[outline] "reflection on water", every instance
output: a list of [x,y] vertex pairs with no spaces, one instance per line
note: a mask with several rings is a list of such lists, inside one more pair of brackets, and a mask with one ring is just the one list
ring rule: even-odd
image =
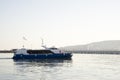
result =
[[68,66],[72,61],[72,59],[25,59],[23,60],[13,60],[15,65],[21,65],[34,66],[45,66],[52,67],[59,66],[63,66],[67,64]]
[[[15,67],[17,75],[22,76],[28,77],[26,78],[28,79],[24,78],[27,80],[27,79],[32,80],[35,78],[35,79],[44,80],[49,80],[47,79],[53,80],[53,77],[58,76],[60,76],[60,74],[63,70],[64,69],[70,67],[71,67],[72,61],[73,60],[65,60],[61,59],[57,60],[53,59],[48,59],[42,60],[39,59],[35,60],[14,60],[14,66],[15,64],[16,68]],[[22,79],[24,79],[23,77]]]
[[120,55],[112,55],[104,54],[100,55],[94,54],[74,54],[72,58],[72,60],[52,60],[48,59],[42,60],[16,60],[10,59],[10,54],[8,57],[8,54],[0,54],[0,80],[119,80],[120,74]]

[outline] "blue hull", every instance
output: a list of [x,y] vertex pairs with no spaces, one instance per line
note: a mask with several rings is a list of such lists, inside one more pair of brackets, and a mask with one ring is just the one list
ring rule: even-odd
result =
[[64,54],[32,54],[28,55],[20,54],[15,54],[13,57],[13,59],[68,59],[72,57],[72,54],[70,53],[66,53]]

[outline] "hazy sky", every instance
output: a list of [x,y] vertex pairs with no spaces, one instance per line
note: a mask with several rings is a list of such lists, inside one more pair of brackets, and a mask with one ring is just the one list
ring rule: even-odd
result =
[[[100,41],[107,40],[120,40],[120,0],[0,0],[0,49],[4,49],[21,48],[23,44],[28,48],[40,48],[41,44],[41,38],[43,38],[46,45],[59,47],[72,45],[87,44],[87,43]],[[25,42],[22,38],[24,36],[28,39]]]

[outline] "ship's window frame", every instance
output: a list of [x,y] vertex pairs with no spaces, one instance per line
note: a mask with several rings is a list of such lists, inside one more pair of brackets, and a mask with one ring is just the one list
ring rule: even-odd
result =
[[45,54],[54,53],[52,51],[48,50],[27,50],[27,53],[32,54]]

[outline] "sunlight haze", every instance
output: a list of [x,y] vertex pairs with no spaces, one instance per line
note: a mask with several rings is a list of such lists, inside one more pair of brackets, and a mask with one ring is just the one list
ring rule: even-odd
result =
[[[53,46],[60,47],[72,45],[86,44],[92,42],[108,40],[120,40],[120,1],[118,0],[0,0],[0,49],[8,49],[21,48],[23,44],[27,48],[37,49],[41,48],[41,38],[45,39],[44,40],[44,43],[48,46]],[[23,36],[27,39],[28,40],[23,40]]]

